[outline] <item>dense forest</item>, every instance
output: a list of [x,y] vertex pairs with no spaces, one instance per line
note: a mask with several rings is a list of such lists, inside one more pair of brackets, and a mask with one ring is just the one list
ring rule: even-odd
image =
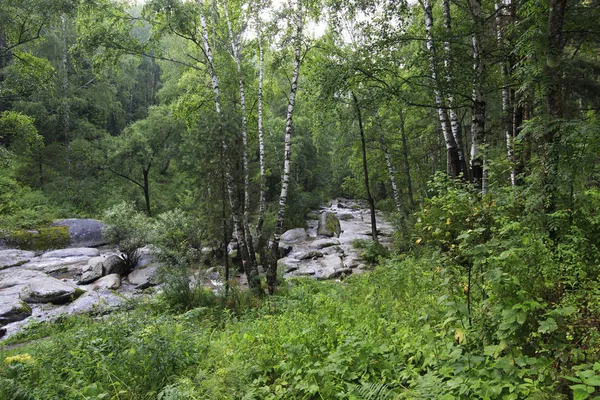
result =
[[[64,315],[50,322],[33,322],[0,344],[0,399],[600,399],[600,28],[600,0],[145,0],[2,0],[0,7],[0,239],[6,248],[64,218],[92,218],[106,222],[105,236],[119,246],[129,273],[142,256],[138,249],[150,245],[162,266],[160,285],[109,314]],[[308,278],[284,278],[285,232],[306,226],[311,214],[332,201],[351,199],[364,208],[368,239],[352,242],[368,272],[323,282]],[[207,269],[219,270],[225,286],[211,291],[193,279]],[[392,241],[377,226],[376,214],[393,224]]]

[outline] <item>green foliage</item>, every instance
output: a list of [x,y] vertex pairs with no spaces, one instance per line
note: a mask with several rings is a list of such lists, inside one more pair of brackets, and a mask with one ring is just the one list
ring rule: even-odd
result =
[[111,243],[118,245],[128,270],[132,270],[137,264],[141,256],[138,249],[149,244],[152,231],[152,224],[148,217],[136,210],[132,204],[123,202],[110,208],[105,212],[103,220],[106,226],[102,236]]
[[6,243],[9,247],[36,251],[52,249],[59,249],[67,247],[69,245],[70,239],[68,227],[48,227],[46,228],[39,228],[35,230],[18,230],[9,232],[6,238]]
[[383,263],[384,260],[390,257],[390,251],[384,246],[378,242],[371,240],[355,240],[351,243],[353,247],[362,251],[359,254],[361,259],[370,265],[373,266]]

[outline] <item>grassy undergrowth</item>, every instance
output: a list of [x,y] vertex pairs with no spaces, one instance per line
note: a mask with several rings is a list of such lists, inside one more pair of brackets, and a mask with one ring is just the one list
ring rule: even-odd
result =
[[279,295],[266,300],[259,307],[238,312],[220,306],[202,307],[178,314],[170,312],[160,299],[139,306],[132,311],[117,313],[98,319],[80,316],[65,320],[60,328],[37,326],[17,339],[22,341],[48,334],[47,339],[13,350],[1,352],[0,377],[0,399],[260,399],[283,398],[313,399],[412,398],[555,398],[552,360],[524,356],[513,351],[495,352],[478,344],[459,320],[448,316],[448,297],[440,296],[446,279],[431,266],[439,262],[436,255],[392,261],[368,274],[351,278],[343,284],[296,280]]

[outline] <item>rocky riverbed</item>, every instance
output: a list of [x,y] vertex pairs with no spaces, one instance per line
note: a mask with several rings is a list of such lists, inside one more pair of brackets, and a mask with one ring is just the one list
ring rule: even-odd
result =
[[[146,291],[150,287],[158,285],[158,271],[160,266],[154,262],[149,248],[140,249],[142,256],[136,267],[130,272],[126,271],[117,248],[104,245],[97,247],[78,247],[42,252],[36,252],[14,249],[0,250],[0,340],[9,337],[31,321],[48,321],[65,314],[92,313],[102,314],[113,310],[123,305],[127,299],[151,295],[156,291]],[[371,239],[370,213],[363,202],[339,198],[311,214],[307,222],[308,228],[298,228],[287,231],[282,235],[280,245],[286,256],[278,260],[286,278],[303,276],[318,279],[336,279],[346,275],[361,273],[368,268],[361,260],[357,249],[352,246],[353,241]],[[195,274],[191,281],[206,285],[218,292],[224,286],[217,268]],[[376,223],[382,244],[391,243],[392,227],[378,211]],[[74,229],[70,245],[78,246],[81,240],[81,233]],[[238,274],[237,279],[241,285],[245,284],[245,276]],[[89,241],[91,229],[86,229],[84,238]]]

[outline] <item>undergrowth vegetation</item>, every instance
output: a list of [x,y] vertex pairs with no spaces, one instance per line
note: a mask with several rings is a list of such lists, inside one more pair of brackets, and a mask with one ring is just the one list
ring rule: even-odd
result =
[[380,263],[372,272],[339,282],[320,282],[303,279],[290,280],[276,295],[261,300],[235,287],[227,299],[205,291],[200,293],[195,308],[173,306],[173,299],[159,296],[130,309],[102,317],[68,317],[58,329],[39,324],[14,339],[12,343],[43,338],[2,352],[0,367],[0,398],[15,399],[337,399],[593,399],[600,394],[600,365],[597,361],[599,347],[600,293],[598,282],[598,221],[593,210],[600,197],[591,191],[570,210],[557,212],[548,217],[538,212],[530,193],[496,189],[494,195],[481,198],[467,186],[437,178],[422,210],[415,214],[409,242],[397,245],[409,250],[392,255],[361,242],[366,257]]

